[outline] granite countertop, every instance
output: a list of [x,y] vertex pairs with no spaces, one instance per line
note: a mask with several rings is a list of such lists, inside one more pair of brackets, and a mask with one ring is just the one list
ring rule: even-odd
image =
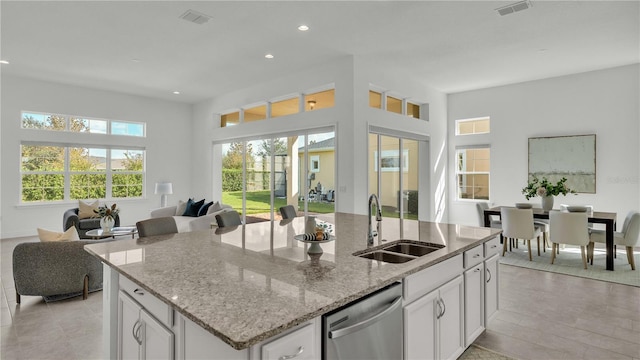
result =
[[401,238],[446,245],[444,248],[403,264],[383,263],[354,256],[353,253],[366,249],[367,216],[341,213],[317,216],[334,225],[332,230],[337,240],[319,245],[325,250],[320,259],[310,259],[306,252],[309,245],[295,240],[294,235],[304,233],[304,218],[295,218],[290,223],[266,222],[246,225],[225,233],[218,229],[134,239],[125,239],[84,246],[86,250],[234,348],[239,350],[246,348],[292,327],[337,308],[420,270],[445,260],[495,237],[501,230],[440,223],[420,222],[414,220],[384,219],[381,232],[382,238],[390,242]]

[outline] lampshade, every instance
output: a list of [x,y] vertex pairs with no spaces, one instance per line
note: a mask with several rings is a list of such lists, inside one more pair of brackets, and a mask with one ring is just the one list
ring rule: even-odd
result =
[[156,183],[155,186],[155,194],[159,194],[164,195],[173,193],[172,187],[172,183],[168,182],[164,182],[160,183]]

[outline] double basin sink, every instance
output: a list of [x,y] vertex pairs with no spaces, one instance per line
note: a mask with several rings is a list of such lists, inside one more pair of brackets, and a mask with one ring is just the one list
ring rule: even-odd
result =
[[446,246],[440,244],[422,243],[410,240],[397,240],[382,247],[355,254],[353,255],[365,258],[390,263],[404,263],[413,260],[422,256],[441,249]]

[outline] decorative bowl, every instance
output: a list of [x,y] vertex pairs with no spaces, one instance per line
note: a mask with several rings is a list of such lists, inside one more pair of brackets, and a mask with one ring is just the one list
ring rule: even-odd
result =
[[532,208],[532,204],[530,203],[516,203],[515,206],[516,208],[521,209],[530,209]]
[[590,209],[586,206],[567,206],[567,211],[570,212],[586,212]]

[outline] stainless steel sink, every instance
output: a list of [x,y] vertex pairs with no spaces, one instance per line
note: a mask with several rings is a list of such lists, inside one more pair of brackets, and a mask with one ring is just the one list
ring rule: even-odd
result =
[[382,248],[386,251],[398,253],[415,256],[419,257],[440,249],[444,247],[443,245],[438,246],[434,244],[428,245],[423,245],[414,243],[404,242],[402,241],[392,245]]
[[410,261],[414,259],[414,257],[405,256],[398,254],[388,252],[380,251],[374,251],[358,255],[361,257],[369,259],[381,261],[389,263],[402,263]]
[[438,250],[444,248],[445,245],[421,243],[416,241],[406,240],[399,240],[392,242],[383,247],[355,253],[353,255],[365,258],[390,263],[404,263]]

